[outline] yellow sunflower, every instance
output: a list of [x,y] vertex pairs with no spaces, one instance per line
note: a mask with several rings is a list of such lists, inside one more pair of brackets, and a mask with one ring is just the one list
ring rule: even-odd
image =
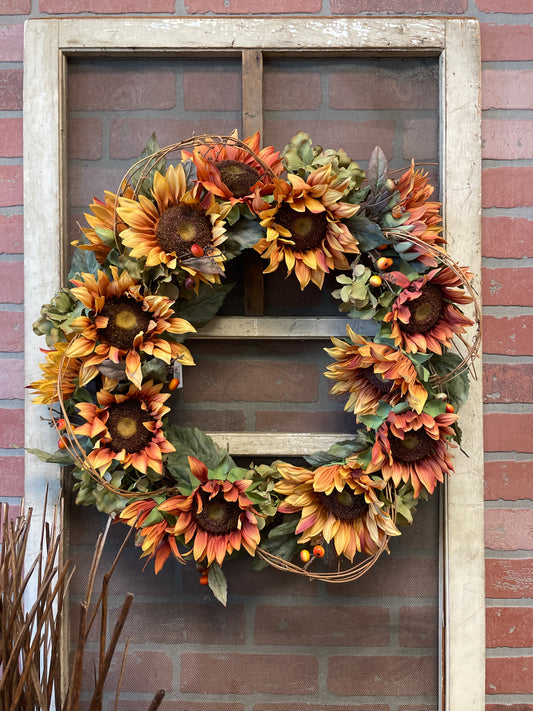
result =
[[[119,200],[115,193],[108,191],[104,191],[104,201],[94,197],[94,202],[89,206],[92,213],[84,213],[85,218],[90,227],[81,229],[90,244],[82,244],[74,240],[73,245],[82,250],[93,251],[100,265],[104,263],[109,253],[114,246],[115,235],[120,235],[128,226],[117,216],[116,209]],[[122,194],[126,198],[131,198],[134,192],[130,185],[126,185]],[[106,235],[108,239],[103,239],[101,235]]]
[[75,404],[85,423],[73,429],[75,434],[89,437],[94,443],[93,448],[86,457],[86,462],[103,475],[115,460],[124,468],[132,467],[145,475],[149,468],[162,475],[162,455],[174,451],[174,447],[164,436],[162,418],[171,409],[163,403],[170,397],[170,393],[160,393],[164,383],[155,384],[148,380],[139,390],[134,385],[130,385],[128,392],[124,394],[110,392],[106,390],[98,390],[96,397],[98,404],[85,402]]
[[88,315],[73,320],[72,327],[80,335],[70,342],[66,355],[72,358],[83,358],[83,363],[80,370],[80,385],[84,385],[97,375],[99,365],[108,358],[114,363],[124,362],[126,377],[139,388],[142,381],[140,352],[168,363],[175,359],[186,365],[195,364],[186,346],[163,338],[164,333],[179,334],[196,331],[186,320],[172,316],[172,301],[166,297],[154,295],[142,295],[140,286],[125,270],[119,275],[116,267],[111,267],[112,280],[101,270],[96,277],[91,274],[82,274],[80,279],[72,279],[75,286],[70,292],[89,310]]
[[372,450],[372,460],[365,470],[369,473],[378,471],[385,480],[391,479],[396,487],[402,481],[411,483],[414,490],[414,496],[418,497],[422,486],[431,494],[438,482],[442,482],[444,473],[454,471],[453,462],[448,450],[450,444],[448,439],[455,434],[452,426],[458,419],[457,415],[450,413],[439,414],[434,418],[426,412],[419,413],[407,411],[400,414],[390,412],[386,420],[376,433],[376,438]]
[[[188,190],[184,169],[181,164],[176,167],[170,166],[164,176],[157,172],[154,177],[152,193],[154,202],[141,194],[137,200],[121,198],[117,212],[129,227],[120,234],[123,244],[129,248],[131,257],[145,260],[146,267],[166,266],[170,271],[180,267],[194,277],[208,283],[220,282],[224,258],[218,247],[225,239],[224,219],[231,208],[230,203],[217,203],[213,194],[204,194],[199,184]],[[205,254],[206,260],[198,259]]]
[[321,537],[328,543],[332,540],[338,557],[343,555],[352,562],[356,553],[361,551],[369,555],[376,553],[387,542],[387,536],[400,535],[383,502],[379,500],[377,493],[386,487],[386,482],[382,480],[375,481],[363,472],[356,463],[336,464],[320,467],[313,471],[283,462],[275,462],[276,468],[284,478],[275,485],[275,490],[285,497],[277,509],[282,513],[300,513],[301,517],[295,534],[302,534],[298,541],[302,544]]
[[355,333],[347,326],[348,341],[332,338],[335,348],[325,348],[326,352],[337,361],[328,366],[325,376],[336,381],[330,392],[336,394],[351,393],[344,409],[358,415],[374,414],[381,400],[395,405],[405,396],[411,408],[417,412],[421,412],[427,399],[427,392],[418,379],[414,365],[408,357],[400,351],[384,344],[374,343]]
[[[473,321],[467,317],[457,308],[456,304],[466,305],[472,302],[472,297],[464,291],[462,278],[447,266],[431,271],[411,283],[408,287],[403,289],[392,305],[391,310],[384,316],[383,321],[391,324],[391,334],[396,346],[410,353],[430,351],[437,354],[442,354],[442,347],[450,348],[455,334],[465,333],[466,327],[473,325]],[[464,270],[464,278],[469,281],[473,276]]]
[[199,562],[206,559],[209,566],[215,561],[221,566],[225,557],[243,547],[253,557],[260,538],[256,512],[245,492],[252,482],[245,479],[234,481],[209,479],[207,467],[200,460],[189,456],[189,464],[193,475],[199,483],[189,496],[181,495],[172,496],[158,506],[158,510],[176,517],[176,523],[171,529],[174,536],[183,536],[185,544],[193,543],[192,553],[195,560]]
[[348,261],[345,255],[359,252],[356,241],[345,224],[340,220],[352,217],[361,206],[340,202],[348,180],[340,183],[329,164],[310,173],[306,180],[289,173],[287,182],[278,178],[274,180],[274,205],[259,213],[261,224],[267,231],[266,237],[260,240],[253,248],[270,262],[264,273],[274,272],[281,262],[285,262],[289,275],[294,271],[303,290],[310,280],[321,289],[325,274],[334,269],[348,269]]
[[[192,160],[196,168],[196,178],[205,189],[233,205],[237,203],[246,203],[253,212],[266,206],[261,197],[272,192],[273,188],[272,177],[250,151],[230,142],[220,143],[213,139],[193,149],[192,153],[183,150],[183,158]],[[267,165],[275,176],[279,176],[284,169],[279,152],[271,146],[261,149],[259,131],[252,136],[246,138],[242,141],[262,162]]]
[[76,387],[76,382],[82,363],[81,359],[69,357],[65,355],[69,345],[68,342],[57,342],[52,350],[40,349],[46,356],[46,362],[39,365],[45,378],[32,382],[29,387],[39,393],[32,401],[38,404],[50,404],[59,401],[59,390],[61,390],[62,399],[69,399]]

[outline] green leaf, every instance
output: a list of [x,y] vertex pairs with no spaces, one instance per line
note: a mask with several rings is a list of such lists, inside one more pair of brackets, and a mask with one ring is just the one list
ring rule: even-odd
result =
[[166,382],[168,378],[168,374],[169,366],[163,361],[157,358],[152,358],[144,363],[142,366],[142,371],[143,381],[149,380],[151,379],[162,382]]
[[149,526],[161,522],[165,519],[163,515],[155,506],[150,512],[143,523],[142,527]]
[[[295,532],[300,516],[297,514],[283,517],[281,523],[272,527],[268,532],[266,536],[261,543],[261,548],[270,553],[289,561],[293,558],[299,546]],[[252,567],[255,570],[259,570],[268,565],[261,559],[257,557]]]
[[[450,380],[443,384],[442,389],[448,396],[448,400],[454,407],[457,412],[462,407],[468,398],[470,382],[469,384],[468,369],[464,368],[458,371]],[[443,377],[462,364],[462,360],[460,356],[454,353],[448,352],[441,355],[434,355],[430,362],[430,366],[438,376]]]
[[388,241],[385,237],[378,224],[361,215],[356,215],[344,221],[351,233],[358,241],[361,251],[369,251]]
[[369,162],[367,174],[367,178],[373,192],[377,192],[387,180],[388,166],[388,161],[382,149],[378,145],[372,153]]
[[208,567],[208,584],[214,595],[225,607],[227,603],[227,581],[224,573],[218,563],[214,562]]
[[359,451],[365,446],[366,440],[363,432],[360,430],[355,433],[353,440],[347,440],[336,443],[330,447],[328,451],[320,451],[303,457],[306,462],[311,466],[316,467],[327,465],[335,462],[339,462],[343,461],[350,456]]
[[445,404],[443,400],[436,398],[438,399],[428,400],[424,406],[423,411],[430,415],[434,417],[445,412]]
[[176,315],[189,321],[195,328],[199,328],[212,320],[222,305],[226,296],[233,289],[234,284],[214,284],[210,286],[202,282],[199,287],[198,297],[193,291],[185,297],[181,298],[175,303],[174,308]]
[[[153,167],[142,183],[139,189],[139,193],[151,199],[151,190],[155,173],[157,171],[163,174],[166,172],[166,157],[161,157]],[[138,159],[141,160],[150,156],[158,152],[160,148],[154,132],[152,134]],[[132,185],[136,188],[139,182],[146,172],[146,163],[144,160],[130,175],[129,180]]]
[[42,462],[58,464],[64,466],[69,466],[75,464],[75,461],[71,454],[66,450],[58,450],[53,453],[49,453],[40,449],[34,448],[26,448],[26,451],[38,457]]
[[77,276],[81,275],[83,273],[88,273],[96,276],[98,271],[101,267],[97,260],[93,251],[77,249],[74,253],[71,264],[70,270],[68,276],[69,281]]
[[207,435],[197,428],[188,428],[170,424],[165,430],[167,438],[173,445],[176,451],[167,455],[166,463],[167,467],[180,486],[192,491],[191,486],[195,486],[194,481],[191,481],[191,475],[188,457],[192,456],[204,463],[209,470],[214,470],[220,467],[217,473],[219,478],[224,476],[236,465],[226,450],[220,447]]
[[240,254],[243,250],[251,248],[266,235],[265,229],[261,226],[257,220],[253,220],[241,219],[234,228],[228,229],[226,232],[227,237],[222,246],[222,250],[228,258],[232,258]]

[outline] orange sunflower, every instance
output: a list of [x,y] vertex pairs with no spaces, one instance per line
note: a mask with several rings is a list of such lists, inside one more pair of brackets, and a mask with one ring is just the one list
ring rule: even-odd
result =
[[458,419],[457,415],[450,413],[443,413],[434,417],[424,412],[419,414],[410,410],[398,415],[391,411],[382,426],[378,429],[372,451],[372,459],[366,469],[367,473],[379,471],[384,480],[392,479],[396,487],[402,481],[411,483],[414,490],[414,496],[418,497],[422,485],[429,493],[433,493],[436,483],[442,482],[444,473],[454,471],[453,463],[448,450],[448,438],[454,435],[453,425]]
[[215,560],[220,566],[226,555],[243,547],[253,557],[260,538],[256,512],[245,492],[252,482],[245,479],[234,481],[209,479],[207,467],[195,457],[188,457],[193,476],[198,480],[198,485],[189,496],[177,495],[169,498],[158,507],[159,511],[169,513],[177,518],[175,525],[170,529],[174,536],[183,536],[185,544],[193,541],[192,555],[197,562],[206,559],[210,566]]
[[[81,229],[90,244],[80,244],[77,240],[71,244],[82,250],[89,250],[94,252],[96,258],[100,264],[104,263],[110,251],[115,245],[115,235],[119,235],[127,226],[123,221],[119,219],[116,210],[118,203],[118,197],[114,192],[104,191],[104,201],[95,197],[93,202],[90,206],[91,213],[84,213],[85,218],[90,227]],[[126,185],[122,194],[126,198],[131,198],[134,192],[130,185]]]
[[329,164],[311,172],[305,180],[295,174],[288,174],[288,182],[278,178],[274,180],[274,205],[259,213],[261,224],[267,231],[266,237],[260,240],[253,248],[270,262],[264,273],[274,272],[284,260],[289,274],[294,270],[302,290],[311,281],[321,288],[326,273],[333,269],[348,269],[348,261],[345,254],[359,253],[356,241],[345,224],[340,220],[352,217],[361,206],[340,202],[349,180],[339,183]]
[[[409,227],[409,233],[431,246],[442,244],[446,240],[441,236],[442,228],[442,218],[440,212],[441,203],[429,200],[434,191],[434,187],[428,182],[428,174],[415,169],[414,161],[412,161],[410,168],[402,175],[396,184],[396,188],[400,194],[400,200],[392,209],[392,216],[396,219],[404,217],[401,228]],[[436,261],[434,257],[420,246],[413,244],[411,251],[417,252],[419,261],[429,266],[436,266]]]
[[96,277],[91,274],[82,274],[80,280],[72,279],[76,286],[70,291],[89,311],[89,315],[79,317],[73,321],[72,326],[80,335],[69,343],[67,355],[72,358],[84,358],[80,371],[80,385],[85,385],[98,374],[98,366],[107,358],[114,363],[124,360],[126,377],[137,386],[141,387],[142,377],[140,352],[168,363],[175,359],[186,365],[195,364],[186,346],[162,338],[164,333],[179,334],[196,331],[186,320],[172,316],[172,301],[165,296],[141,295],[141,285],[135,282],[126,270],[119,275],[117,268],[111,266],[112,280],[101,270]]
[[40,349],[46,356],[46,362],[39,365],[45,378],[33,382],[28,386],[39,393],[32,401],[38,404],[50,404],[59,401],[59,389],[63,400],[68,399],[76,389],[76,382],[82,362],[79,358],[66,357],[65,353],[69,345],[68,342],[57,342],[52,350]]
[[86,462],[103,475],[115,460],[124,468],[131,467],[146,475],[148,467],[162,475],[162,455],[174,451],[174,446],[166,440],[163,430],[162,418],[171,409],[163,403],[170,397],[170,393],[160,393],[164,383],[155,384],[148,380],[139,390],[134,385],[130,385],[128,392],[124,394],[110,392],[102,389],[97,392],[96,398],[98,404],[85,402],[75,403],[80,415],[86,422],[74,429],[74,434],[88,436],[94,443],[93,448],[86,457]]
[[[182,164],[176,167],[170,166],[164,176],[156,171],[152,191],[154,202],[141,194],[137,200],[121,198],[117,212],[128,226],[121,234],[122,243],[129,248],[131,257],[145,260],[146,267],[164,266],[173,271],[179,266],[192,276],[208,283],[220,282],[224,258],[218,247],[225,239],[224,219],[231,208],[230,203],[217,203],[213,194],[203,195],[201,185],[196,185],[191,190],[187,190],[187,180]],[[194,259],[204,254],[209,258],[204,260]]]
[[276,467],[284,479],[276,483],[275,490],[285,497],[277,509],[282,513],[302,513],[295,534],[302,534],[298,543],[306,543],[318,537],[328,542],[333,541],[337,556],[343,555],[352,562],[357,551],[372,555],[386,544],[387,536],[400,535],[383,502],[379,500],[377,493],[386,487],[386,482],[382,480],[376,481],[364,473],[356,463],[336,464],[320,467],[313,471],[283,462],[277,462]]
[[[403,289],[393,304],[390,311],[384,316],[383,321],[391,324],[391,335],[396,346],[410,353],[430,351],[441,355],[443,346],[449,348],[454,335],[465,332],[466,327],[473,325],[473,321],[464,315],[454,304],[469,304],[474,299],[461,288],[465,282],[450,267],[443,267],[431,271],[411,283],[407,288]],[[463,278],[469,281],[473,276],[465,269]]]
[[161,515],[161,521],[144,526],[143,525],[158,504],[154,499],[149,498],[134,501],[123,509],[118,516],[128,525],[137,529],[137,542],[141,547],[143,552],[141,558],[149,556],[147,562],[154,558],[154,567],[157,575],[170,555],[172,553],[176,559],[183,563],[185,562],[178,548],[175,537],[168,533],[168,525]]
[[374,343],[355,333],[347,326],[348,341],[332,338],[335,348],[325,348],[326,352],[337,361],[327,367],[326,377],[337,381],[331,389],[331,393],[338,394],[351,393],[344,409],[362,415],[375,413],[380,401],[386,401],[392,405],[396,404],[405,396],[411,408],[417,412],[421,412],[427,399],[427,392],[418,379],[414,365],[408,357],[400,351],[384,344]]
[[279,176],[284,169],[279,152],[271,146],[261,149],[259,131],[252,136],[246,138],[242,141],[253,153],[230,142],[222,144],[213,139],[195,148],[192,153],[183,150],[183,158],[192,160],[196,168],[198,182],[208,191],[233,205],[237,203],[246,203],[253,212],[266,206],[260,196],[271,193],[273,189],[272,177],[265,169],[261,162],[267,165],[275,176]]

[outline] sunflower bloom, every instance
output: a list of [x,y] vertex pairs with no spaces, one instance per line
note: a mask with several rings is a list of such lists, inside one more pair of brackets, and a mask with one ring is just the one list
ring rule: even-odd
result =
[[300,513],[301,517],[295,532],[300,535],[299,543],[306,543],[317,537],[322,537],[328,543],[332,541],[338,556],[343,555],[352,562],[357,551],[372,555],[386,544],[387,536],[401,535],[376,493],[386,488],[386,481],[375,481],[364,473],[356,464],[336,464],[320,467],[314,471],[277,461],[276,466],[283,478],[275,485],[275,490],[285,497],[277,509],[282,513]]
[[347,326],[348,341],[332,338],[335,348],[325,348],[326,352],[334,358],[336,362],[328,366],[325,376],[336,381],[330,392],[337,394],[351,393],[344,409],[361,415],[374,414],[381,400],[385,401],[394,406],[405,396],[411,408],[417,412],[421,412],[427,399],[427,392],[418,379],[415,367],[408,357],[400,351],[384,344],[374,343],[355,333]]
[[50,404],[59,401],[59,390],[63,400],[68,399],[76,389],[76,382],[82,363],[81,359],[69,357],[65,355],[69,345],[69,342],[57,342],[52,350],[40,349],[46,356],[46,362],[38,365],[43,372],[44,378],[31,383],[29,387],[39,393],[32,401],[38,404]]
[[[129,227],[121,233],[122,243],[129,248],[131,257],[145,260],[146,267],[164,266],[172,271],[180,267],[194,277],[208,283],[220,282],[224,258],[218,247],[225,239],[224,219],[231,208],[230,204],[217,203],[214,196],[209,193],[202,198],[202,189],[199,184],[188,191],[184,167],[180,164],[175,168],[171,165],[164,176],[156,171],[152,190],[154,201],[140,194],[137,200],[121,198],[117,213]],[[195,259],[193,252],[198,252],[199,247],[208,259],[203,260]],[[196,250],[190,250],[194,244]]]
[[284,261],[289,275],[294,271],[302,289],[311,281],[321,289],[325,274],[334,269],[348,269],[348,261],[345,255],[359,252],[356,241],[345,224],[340,220],[352,217],[361,206],[340,202],[348,181],[339,183],[329,164],[310,173],[306,180],[294,174],[288,174],[288,182],[275,178],[274,198],[275,202],[273,206],[259,213],[261,224],[267,231],[266,237],[260,240],[253,248],[270,261],[264,273],[274,272]]
[[[472,297],[464,291],[462,278],[447,266],[431,271],[411,283],[407,288],[403,289],[389,311],[384,317],[383,322],[391,324],[391,335],[396,346],[410,353],[430,351],[441,355],[443,346],[449,349],[453,336],[465,332],[466,327],[473,325],[473,321],[467,317],[457,308],[456,304],[466,305],[472,302]],[[470,280],[472,275],[464,270],[465,279]]]
[[84,358],[80,373],[80,385],[84,385],[97,375],[99,365],[107,359],[117,363],[124,360],[126,378],[140,388],[142,380],[140,353],[162,360],[168,364],[175,359],[186,365],[193,365],[194,361],[188,349],[184,345],[162,338],[163,333],[180,334],[196,331],[186,320],[172,316],[172,301],[163,296],[141,294],[141,285],[136,283],[126,270],[119,275],[116,267],[111,267],[112,280],[103,272],[99,271],[97,277],[91,274],[82,274],[81,280],[71,280],[76,286],[71,291],[89,310],[89,315],[76,318],[71,327],[80,334],[70,344],[66,354],[72,358]]
[[[93,251],[99,263],[103,264],[112,248],[115,235],[119,235],[128,226],[117,216],[116,209],[119,200],[115,193],[108,191],[104,191],[104,201],[94,197],[94,201],[90,206],[91,213],[84,213],[85,218],[90,227],[81,229],[88,241],[88,244],[80,244],[77,240],[72,244],[82,250]],[[134,192],[130,185],[126,185],[122,194],[126,198],[131,198]],[[108,235],[108,240],[102,239],[102,234]]]
[[168,534],[168,525],[164,519],[156,523],[144,526],[146,520],[157,506],[157,502],[153,499],[140,499],[129,504],[119,513],[119,518],[128,525],[137,529],[136,541],[141,547],[143,552],[141,558],[148,557],[147,562],[153,558],[155,571],[156,575],[161,569],[171,553],[181,562],[185,562],[178,549],[175,537]]
[[103,475],[115,460],[123,468],[132,467],[146,476],[148,467],[161,476],[162,472],[162,455],[174,451],[174,446],[164,437],[162,419],[170,408],[163,403],[170,397],[170,393],[160,393],[163,383],[155,384],[151,381],[146,381],[139,390],[134,385],[130,385],[128,392],[123,394],[99,390],[96,397],[98,404],[85,402],[75,404],[85,423],[73,429],[75,434],[88,436],[95,444],[86,458],[87,463]]
[[248,151],[230,142],[222,144],[213,139],[195,148],[192,153],[183,150],[183,158],[192,160],[196,168],[196,178],[204,189],[231,204],[246,203],[253,212],[259,207],[264,210],[265,204],[260,196],[273,192],[272,176],[266,171],[261,162],[267,165],[275,176],[279,176],[283,170],[280,154],[272,146],[260,149],[259,131],[252,136],[246,138],[242,141],[259,158],[260,162]]
[[192,551],[194,559],[199,562],[205,560],[209,566],[215,561],[221,566],[225,557],[242,547],[253,557],[260,538],[255,508],[246,495],[246,490],[252,482],[243,478],[235,482],[208,479],[208,471],[205,465],[193,457],[188,457],[193,475],[198,481],[198,485],[189,496],[180,495],[172,496],[158,507],[159,511],[175,516],[177,520],[171,529],[174,536],[182,536],[185,544],[193,543]]
[[414,490],[414,496],[417,498],[423,486],[431,495],[438,481],[442,483],[444,473],[454,471],[453,462],[448,450],[448,439],[455,434],[452,426],[458,419],[457,414],[447,413],[439,414],[435,418],[424,412],[419,414],[412,411],[407,411],[400,414],[390,412],[386,420],[378,430],[372,450],[372,461],[366,469],[368,473],[380,471],[381,476],[387,481],[391,479],[396,487],[402,482],[411,482]]
[[[404,218],[401,225],[402,229],[409,227],[409,233],[430,246],[438,245],[446,242],[441,235],[442,229],[441,223],[442,219],[440,212],[441,203],[429,200],[434,191],[434,187],[428,182],[428,174],[415,169],[414,161],[412,161],[410,168],[404,172],[396,184],[396,188],[400,194],[400,201],[392,208],[392,214],[395,219]],[[432,255],[420,246],[413,244],[411,250],[419,254],[418,260],[429,266],[436,266],[436,261]]]

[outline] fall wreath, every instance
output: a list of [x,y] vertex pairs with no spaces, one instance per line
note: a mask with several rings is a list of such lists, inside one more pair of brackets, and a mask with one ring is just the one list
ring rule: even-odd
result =
[[[94,506],[136,529],[136,542],[158,572],[171,554],[182,563],[195,561],[201,580],[225,603],[227,586],[221,567],[226,558],[245,552],[255,558],[254,566],[271,565],[333,582],[352,580],[364,573],[387,548],[389,537],[400,535],[399,525],[411,522],[419,498],[429,495],[454,467],[449,449],[461,441],[457,412],[468,396],[469,377],[479,344],[479,314],[470,274],[447,254],[441,228],[440,203],[430,200],[434,191],[425,172],[413,163],[395,178],[381,149],[373,151],[366,174],[343,150],[324,150],[300,131],[280,153],[272,147],[261,149],[258,133],[241,142],[236,135],[194,137],[160,149],[153,136],[140,159],[129,169],[116,193],[107,191],[91,204],[82,238],[75,243],[68,285],[43,306],[33,329],[47,339],[41,379],[31,383],[36,403],[49,405],[51,423],[60,435],[57,453],[30,450],[46,461],[72,466],[77,503]],[[303,288],[323,288],[325,274],[336,272],[337,287],[332,293],[346,319],[373,319],[379,328],[373,339],[356,334],[348,324],[345,338],[333,338],[325,376],[333,382],[331,392],[346,398],[345,409],[354,414],[354,437],[305,458],[305,467],[283,461],[242,467],[201,430],[168,423],[169,397],[179,382],[179,367],[195,365],[184,338],[215,317],[229,289],[224,280],[226,263],[249,248],[265,259],[265,275],[281,268]],[[467,343],[463,333],[475,324],[475,336]],[[473,320],[461,310],[471,303]]]

